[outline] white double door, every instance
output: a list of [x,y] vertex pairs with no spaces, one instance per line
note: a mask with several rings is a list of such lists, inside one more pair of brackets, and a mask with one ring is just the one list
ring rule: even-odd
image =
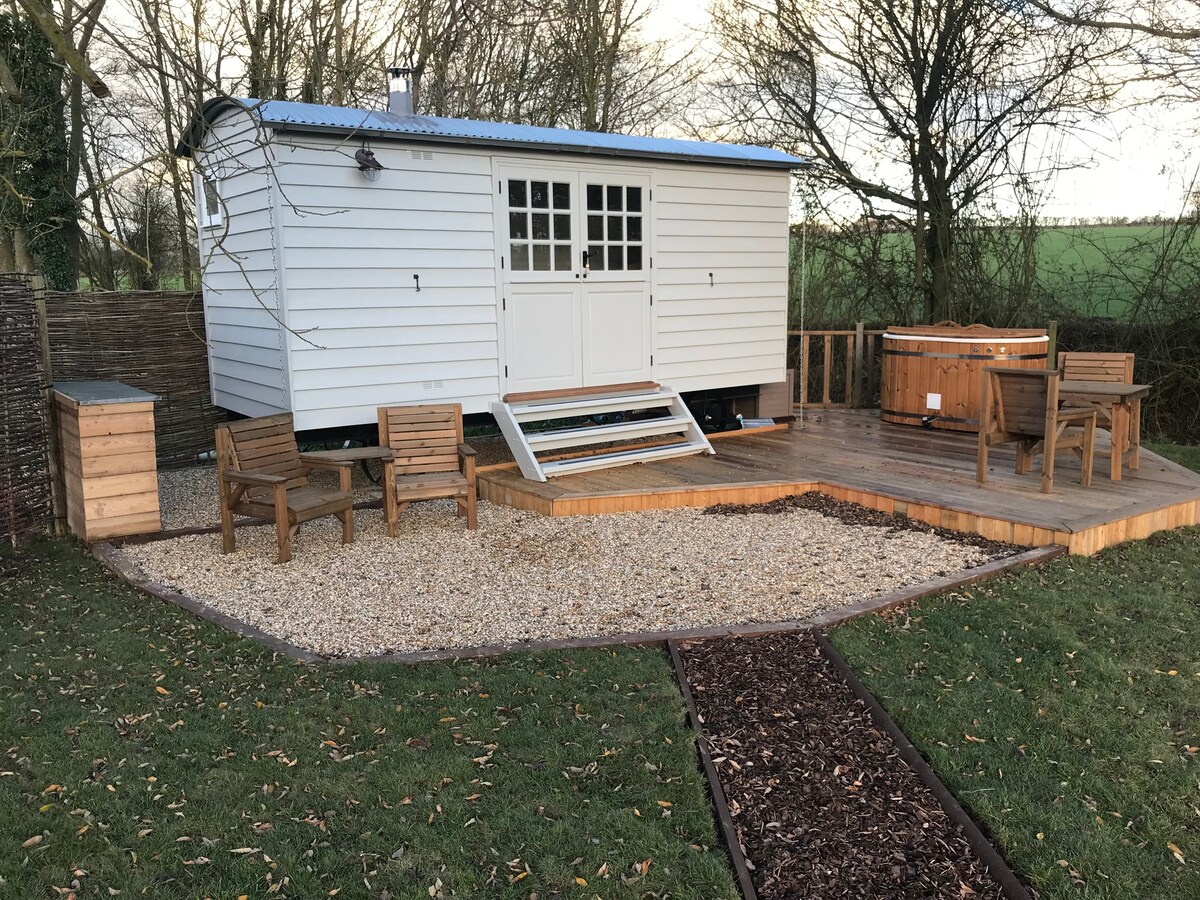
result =
[[651,373],[651,335],[649,177],[628,173],[507,165],[497,169],[497,209],[505,355],[505,393],[561,389],[649,380]]

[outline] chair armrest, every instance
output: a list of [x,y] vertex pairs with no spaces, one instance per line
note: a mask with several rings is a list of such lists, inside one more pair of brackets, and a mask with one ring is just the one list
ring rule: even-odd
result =
[[221,476],[226,482],[256,486],[265,486],[269,487],[279,484],[285,484],[289,479],[281,476],[234,471],[224,471]]
[[462,443],[464,444],[459,444],[457,449],[460,457],[473,457],[477,455],[476,450],[469,445]]
[[351,460],[333,460],[321,457],[311,454],[300,454],[299,457],[303,467],[315,469],[336,470],[344,468],[352,468],[355,462]]

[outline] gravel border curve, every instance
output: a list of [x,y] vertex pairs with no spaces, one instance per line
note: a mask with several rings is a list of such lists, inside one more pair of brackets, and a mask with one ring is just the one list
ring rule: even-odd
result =
[[306,524],[296,537],[294,561],[283,566],[273,564],[274,536],[270,528],[239,528],[239,552],[222,556],[218,534],[191,535],[121,548],[149,579],[262,631],[324,656],[363,656],[488,645],[512,646],[536,641],[805,619],[934,578],[985,564],[997,555],[932,533],[851,524],[799,507],[777,515],[712,516],[694,508],[586,517],[551,518],[481,502],[479,530],[469,533],[446,501],[415,504],[401,516],[401,537],[388,539],[377,510],[356,515],[356,543],[342,547],[333,519]]

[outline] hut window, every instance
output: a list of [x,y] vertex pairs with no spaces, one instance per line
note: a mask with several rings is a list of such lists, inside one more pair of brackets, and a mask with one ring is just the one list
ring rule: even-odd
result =
[[198,202],[201,212],[201,226],[207,228],[219,226],[222,221],[222,206],[219,188],[219,182],[214,179],[208,179],[198,176],[199,192]]
[[513,271],[570,271],[573,266],[571,213],[571,186],[569,182],[509,179],[507,183],[509,243],[510,264]]
[[643,239],[642,188],[633,186],[588,184],[586,188],[588,257],[593,270],[626,271],[640,271],[643,266]]

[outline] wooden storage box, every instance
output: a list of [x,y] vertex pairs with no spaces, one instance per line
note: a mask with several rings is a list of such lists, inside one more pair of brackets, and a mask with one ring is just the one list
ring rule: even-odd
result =
[[160,525],[154,427],[154,395],[111,381],[55,382],[54,387],[68,524],[73,533],[87,541],[159,531]]

